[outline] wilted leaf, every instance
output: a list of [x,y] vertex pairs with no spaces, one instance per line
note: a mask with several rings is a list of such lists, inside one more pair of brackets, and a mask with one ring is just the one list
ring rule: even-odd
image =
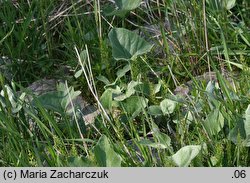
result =
[[129,60],[134,59],[138,56],[146,53],[150,51],[153,45],[152,45],[147,42],[142,38],[136,34],[136,33],[123,28],[113,28],[109,33],[109,37],[111,44],[113,57],[117,60]]
[[104,134],[99,140],[94,149],[95,158],[99,166],[106,167],[120,167],[121,165],[121,159],[120,155],[117,154],[112,147],[108,139]]
[[191,162],[199,153],[201,149],[201,145],[190,145],[183,147],[172,156],[172,159],[177,166],[181,167],[185,167],[189,166]]

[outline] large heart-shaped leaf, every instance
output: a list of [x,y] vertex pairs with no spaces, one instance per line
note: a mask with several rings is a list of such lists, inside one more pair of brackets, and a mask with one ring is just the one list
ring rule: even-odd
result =
[[201,149],[201,145],[190,145],[183,147],[172,156],[172,159],[177,166],[181,167],[185,167],[189,166],[191,162],[199,153]]
[[123,28],[113,28],[109,33],[109,37],[111,44],[113,57],[117,60],[132,60],[136,58],[138,56],[146,53],[150,51],[153,46],[147,42],[142,38],[134,32],[128,30]]
[[106,167],[120,167],[121,165],[121,159],[120,155],[117,154],[112,147],[108,139],[104,134],[99,140],[94,149],[95,158],[99,166]]

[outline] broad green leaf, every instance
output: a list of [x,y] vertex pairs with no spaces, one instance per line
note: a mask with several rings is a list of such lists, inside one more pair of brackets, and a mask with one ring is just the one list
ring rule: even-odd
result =
[[160,107],[161,106],[155,105],[151,105],[153,106],[149,106],[148,110],[148,114],[155,116],[159,116],[163,115],[162,111]]
[[160,104],[161,109],[164,115],[171,114],[174,112],[177,102],[169,99],[164,99]]
[[113,28],[109,33],[109,37],[111,44],[113,57],[117,60],[132,60],[136,58],[138,56],[146,53],[150,51],[153,46],[147,42],[142,38],[136,34],[136,33],[123,28]]
[[112,90],[110,89],[106,89],[108,90],[105,90],[100,99],[101,104],[102,104],[105,109],[111,110],[112,106]]
[[227,10],[228,10],[232,9],[235,5],[236,4],[236,0],[224,0],[225,2],[225,6]]
[[104,134],[99,140],[98,142],[94,148],[94,152],[95,158],[99,166],[104,167],[120,167],[121,165],[122,158],[115,152],[110,143],[108,139]]
[[83,72],[81,68],[80,70],[77,71],[74,75],[75,78],[79,78]]
[[230,140],[234,143],[236,144],[241,143],[245,138],[246,140],[246,137],[244,125],[244,120],[240,118],[236,121],[236,124],[234,128],[230,130],[228,138]]
[[177,166],[180,167],[185,167],[189,166],[191,162],[199,153],[201,149],[201,145],[189,145],[184,147],[183,147],[175,153],[172,157],[172,159]]
[[125,100],[121,102],[120,103],[121,107],[124,108],[125,112],[129,115],[133,117],[131,118],[134,118],[139,115],[139,114],[147,105],[148,101],[149,100],[143,97],[136,96],[132,96],[130,97]]
[[218,134],[224,126],[224,118],[220,111],[219,112],[219,108],[216,108],[216,109],[210,112],[207,116],[207,117],[203,123],[205,129],[210,137],[211,137]]
[[144,96],[150,96],[151,91],[150,84],[147,82],[143,82],[145,83],[141,83],[139,84],[134,87],[135,91],[136,91]]
[[161,83],[159,81],[159,83],[154,85],[154,94],[158,93],[159,92],[161,87]]
[[123,68],[118,70],[116,74],[118,78],[120,78],[124,76],[125,76],[126,73],[131,70],[130,64],[127,64],[127,65],[123,67]]
[[135,87],[140,84],[141,84],[141,82],[135,81],[131,81],[128,85],[127,87],[126,96],[129,97],[135,93]]
[[134,94],[136,90],[133,88],[136,86],[140,84],[141,84],[141,82],[135,81],[131,81],[127,86],[127,88],[125,94],[122,94],[118,96],[114,97],[114,100],[118,101],[122,101],[128,98]]
[[100,74],[97,78],[98,80],[103,82],[104,84],[109,85],[110,83],[110,82],[105,76],[101,75]]
[[88,57],[87,56],[87,52],[88,51],[84,50],[80,53],[80,57],[84,64],[84,62],[86,62]]

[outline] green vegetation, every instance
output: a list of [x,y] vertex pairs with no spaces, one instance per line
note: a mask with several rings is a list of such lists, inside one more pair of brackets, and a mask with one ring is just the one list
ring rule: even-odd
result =
[[[70,0],[65,1],[47,0],[20,1],[0,0],[0,166],[134,166],[138,167],[153,166],[203,166],[207,167],[236,166],[250,166],[250,9],[250,3],[246,0],[205,0],[201,1],[189,0],[162,0],[158,1],[126,0],[88,0],[84,1]],[[27,89],[30,84],[44,78],[61,80],[56,89],[37,96]],[[74,101],[80,96],[89,103],[95,104],[100,112],[93,123],[88,123]]]

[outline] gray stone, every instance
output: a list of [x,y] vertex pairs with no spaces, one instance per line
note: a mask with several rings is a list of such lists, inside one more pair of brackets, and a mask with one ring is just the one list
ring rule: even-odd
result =
[[[73,99],[72,102],[72,104],[70,102],[69,106],[68,104],[67,111],[72,111],[72,105],[73,104],[74,109],[76,110],[80,110],[80,111],[85,122],[87,124],[93,123],[95,119],[100,113],[99,109],[98,111],[94,104],[90,104],[80,95]],[[39,96],[49,92],[56,91],[57,86],[60,82],[64,82],[62,80],[50,79],[42,79],[34,82],[26,88],[29,91],[33,94],[37,96]],[[73,115],[73,113],[72,112],[69,114]]]

